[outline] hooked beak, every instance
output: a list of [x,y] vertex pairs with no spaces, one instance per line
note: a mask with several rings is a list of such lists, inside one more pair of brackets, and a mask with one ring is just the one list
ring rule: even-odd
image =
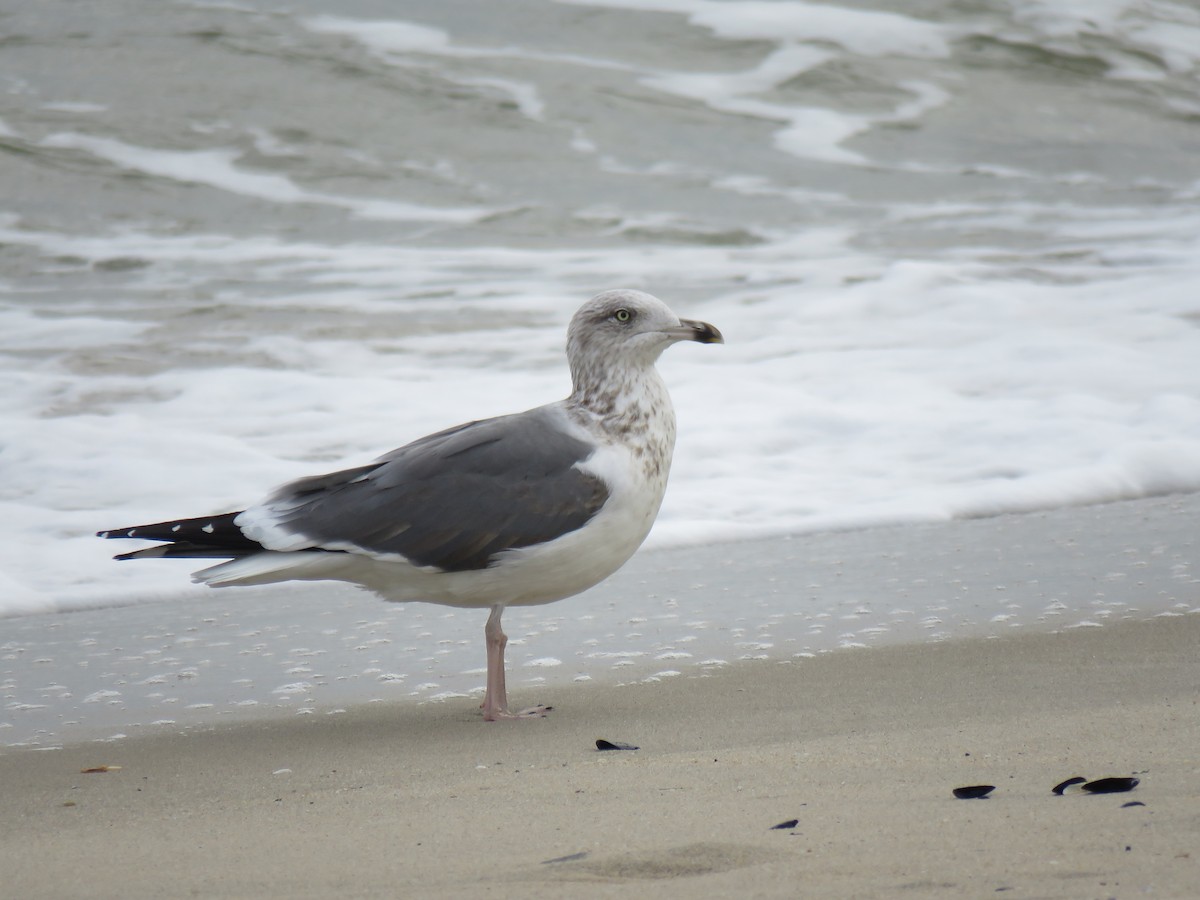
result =
[[679,326],[664,329],[664,333],[676,340],[690,340],[705,344],[724,343],[723,337],[720,331],[711,324],[697,320],[681,319]]

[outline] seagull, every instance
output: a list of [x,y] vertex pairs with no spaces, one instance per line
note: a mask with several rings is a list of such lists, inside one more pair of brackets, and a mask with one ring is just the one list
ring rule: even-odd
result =
[[118,555],[114,559],[209,558],[229,560],[194,572],[193,581],[213,587],[259,585],[298,580],[332,580],[353,583],[393,602],[421,601],[461,608],[490,608],[485,630],[487,660],[484,720],[545,716],[548,706],[509,712],[505,680],[503,613],[507,607],[550,603],[578,594],[613,574],[631,557],[650,531],[664,496],[676,433],[674,412],[666,386],[654,365],[662,352],[676,342],[723,343],[722,334],[709,323],[679,318],[658,298],[636,290],[609,290],[590,299],[572,316],[566,340],[573,390],[568,398],[519,413],[470,422],[424,437],[361,466],[292,481],[241,511],[102,531],[98,537],[153,540],[160,544]]

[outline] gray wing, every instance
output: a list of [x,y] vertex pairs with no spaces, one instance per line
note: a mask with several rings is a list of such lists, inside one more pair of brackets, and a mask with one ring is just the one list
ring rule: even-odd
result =
[[315,547],[402,555],[414,564],[454,571],[486,568],[497,552],[543,543],[580,528],[599,511],[609,494],[602,480],[575,467],[596,449],[590,444],[562,431],[546,407],[524,413],[474,422],[420,439],[365,466],[293,482],[277,490],[264,505],[276,525],[312,541]]

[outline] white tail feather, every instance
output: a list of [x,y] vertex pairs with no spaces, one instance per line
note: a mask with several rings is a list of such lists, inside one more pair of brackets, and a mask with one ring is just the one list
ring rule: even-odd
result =
[[302,552],[278,552],[268,551],[218,564],[193,573],[192,581],[214,587],[266,584],[297,579],[308,580],[328,578],[343,562],[343,554],[318,551]]

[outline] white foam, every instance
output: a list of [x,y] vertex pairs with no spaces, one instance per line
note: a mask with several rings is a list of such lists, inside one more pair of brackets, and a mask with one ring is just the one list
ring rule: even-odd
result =
[[456,52],[467,53],[471,51],[452,48],[448,33],[441,29],[406,21],[386,20],[363,21],[328,15],[319,15],[304,20],[303,24],[313,32],[349,36],[367,44],[378,52],[390,54],[422,53],[439,55]]
[[[505,47],[470,46],[452,41],[446,31],[410,22],[357,20],[325,15],[306,19],[304,25],[316,33],[351,36],[390,64],[410,66],[414,55],[468,59],[519,58],[527,62],[560,63],[598,68],[632,69],[641,73],[644,85],[703,103],[718,111],[785,123],[776,143],[785,152],[812,159],[858,164],[867,160],[839,145],[879,121],[897,121],[915,115],[913,103],[881,116],[852,115],[841,111],[762,100],[758,96],[835,57],[822,43],[833,42],[861,55],[945,56],[945,28],[899,15],[798,3],[740,3],[735,6],[701,1],[652,3],[618,1],[607,5],[644,9],[688,12],[692,21],[724,38],[766,40],[783,43],[757,66],[742,73],[664,71],[649,61],[639,67],[570,54],[548,53]],[[439,69],[439,76],[458,85],[502,90],[511,96],[518,109],[531,120],[544,121],[544,104],[535,85],[490,77],[464,77]]]
[[[1162,80],[1164,72],[1189,73],[1200,63],[1200,12],[1193,7],[1178,3],[1146,4],[1128,0],[1022,0],[1014,4],[1014,21],[1032,29],[1038,37],[1056,42],[1062,48],[1080,55],[1099,52],[1110,66],[1108,77],[1136,80]],[[1097,36],[1112,38],[1106,45],[1093,40]]]
[[804,2],[763,2],[748,0],[730,3],[713,0],[558,0],[590,6],[682,13],[694,24],[709,29],[719,37],[742,40],[805,41],[834,43],[853,53],[868,56],[891,54],[938,58],[948,54],[947,39],[953,33],[945,27],[932,22],[891,12]]
[[516,81],[511,79],[473,77],[475,78],[456,79],[456,83],[496,91],[509,98],[519,111],[532,121],[540,122],[545,120],[545,104],[535,86],[529,83]]
[[124,169],[184,183],[201,185],[260,200],[287,204],[306,203],[331,206],[345,209],[364,219],[404,222],[417,221],[460,223],[473,222],[495,213],[495,208],[438,208],[403,202],[331,194],[303,189],[286,176],[247,171],[234,164],[242,154],[236,149],[218,148],[207,150],[176,151],[136,146],[117,140],[73,132],[61,132],[46,136],[38,145],[47,148],[79,150],[108,161]]
[[[188,560],[116,564],[93,530],[243,508],[284,480],[356,463],[443,426],[557,399],[567,392],[562,329],[577,303],[603,287],[639,286],[725,331],[725,347],[676,346],[660,363],[678,407],[679,441],[670,488],[651,542],[659,545],[1032,509],[1200,489],[1200,354],[1195,352],[1200,249],[1195,177],[1129,179],[1065,155],[1057,172],[999,154],[960,161],[916,152],[895,160],[855,139],[888,124],[921,134],[971,71],[950,68],[945,56],[973,34],[1108,63],[1109,79],[1191,72],[1200,49],[1200,14],[1186,6],[1115,0],[1019,0],[994,17],[929,19],[829,4],[642,0],[588,0],[608,26],[637,24],[640,12],[676,13],[680,44],[651,55],[599,42],[530,50],[537,35],[518,33],[487,41],[428,24],[320,16],[297,19],[301,36],[330,52],[341,42],[386,74],[402,66],[513,107],[505,127],[533,132],[538,153],[560,141],[563,158],[621,190],[586,195],[551,221],[585,236],[547,234],[536,212],[510,231],[485,218],[493,207],[441,208],[313,190],[234,147],[228,124],[194,121],[187,150],[120,124],[118,103],[98,118],[82,103],[52,103],[55,122],[72,113],[85,117],[70,128],[10,114],[0,134],[50,157],[82,155],[94,169],[143,177],[110,181],[113,190],[151,178],[164,193],[194,184],[304,219],[307,205],[347,211],[353,231],[244,226],[245,234],[187,231],[128,213],[56,229],[37,219],[0,218],[0,240],[21,263],[6,269],[0,331],[0,614],[93,606],[190,593]],[[714,153],[650,154],[635,146],[649,135],[567,115],[562,82],[601,73],[588,91],[686,123],[725,128],[777,169]],[[835,87],[813,92],[794,84],[864,60],[905,73],[863,101],[837,105]],[[249,120],[237,140],[265,156],[306,159],[304,140]],[[398,243],[382,221],[470,225],[443,246]],[[521,185],[542,175],[533,169],[481,195],[517,205]],[[430,153],[413,171],[454,172],[455,161]],[[195,299],[215,328],[190,327],[184,306]],[[1196,102],[1177,86],[1170,107],[1187,112]],[[954,184],[954,195],[925,195],[926,186]],[[862,198],[865,183],[900,195]],[[909,250],[908,231],[926,239]]]
[[[651,541],[658,544],[1040,508],[1200,488],[1200,362],[1186,317],[1195,313],[1196,241],[1147,238],[1172,261],[1105,270],[1106,279],[1052,283],[1018,280],[973,261],[893,262],[852,252],[833,233],[745,248],[634,248],[619,266],[648,287],[677,273],[756,270],[761,281],[695,305],[669,298],[681,313],[709,318],[727,335],[724,347],[677,346],[661,362],[678,409],[680,434],[670,490]],[[251,347],[281,359],[281,369],[170,370],[133,377],[111,372],[80,379],[54,368],[5,373],[13,388],[0,401],[8,443],[0,505],[0,565],[11,583],[4,600],[8,612],[112,602],[114,597],[184,590],[188,561],[112,565],[112,546],[89,536],[95,529],[238,508],[283,480],[365,460],[393,445],[458,421],[548,401],[566,393],[560,330],[586,284],[607,287],[611,253],[478,250],[420,253],[380,247],[323,247],[318,254],[272,242],[258,247],[273,260],[301,260],[320,277],[357,278],[369,286],[337,292],[338,306],[368,316],[378,309],[369,282],[390,272],[435,285],[487,258],[492,278],[474,287],[500,296],[491,309],[525,308],[523,328],[407,336],[399,357],[389,341],[351,343],[335,337],[295,345],[258,340]],[[87,313],[37,321],[11,310],[1,313],[47,348],[68,346],[74,335],[120,336]],[[117,235],[110,249],[139,245],[156,259],[243,258],[246,249],[210,236],[172,242]],[[531,269],[562,280],[557,297],[523,296]],[[1068,229],[1135,236],[1144,222],[1110,220],[1101,227],[1081,223]],[[82,242],[21,232],[51,252],[81,252]],[[105,239],[91,237],[92,252],[105,255]]]

